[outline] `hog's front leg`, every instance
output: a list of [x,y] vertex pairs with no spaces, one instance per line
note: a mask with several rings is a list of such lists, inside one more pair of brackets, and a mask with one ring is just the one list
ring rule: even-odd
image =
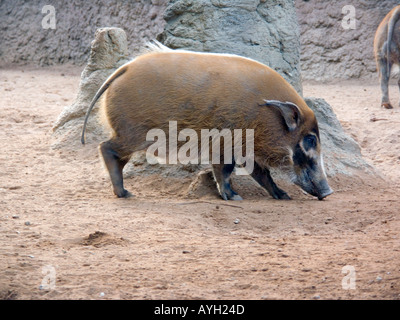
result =
[[251,175],[261,186],[265,188],[274,199],[285,199],[289,200],[290,198],[287,193],[278,187],[273,180],[268,169],[269,168],[263,168],[260,166],[255,162],[254,163],[254,169]]

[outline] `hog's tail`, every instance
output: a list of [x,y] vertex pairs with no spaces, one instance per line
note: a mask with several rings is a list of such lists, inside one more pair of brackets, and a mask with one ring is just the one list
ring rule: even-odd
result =
[[81,140],[82,144],[85,144],[85,132],[87,124],[87,123],[90,113],[95,105],[97,101],[105,91],[106,91],[113,81],[122,75],[127,71],[127,66],[123,65],[112,74],[103,84],[97,92],[92,101],[87,111],[84,122],[82,131]]
[[390,77],[390,48],[393,35],[394,29],[396,23],[399,19],[400,15],[400,7],[397,7],[396,9],[391,16],[388,23],[387,43],[387,48],[386,46],[387,54],[387,75],[389,79]]

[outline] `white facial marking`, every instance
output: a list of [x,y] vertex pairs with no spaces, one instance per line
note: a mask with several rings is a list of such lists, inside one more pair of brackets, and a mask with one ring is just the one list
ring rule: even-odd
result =
[[320,155],[320,165],[322,169],[323,174],[325,178],[327,177],[326,174],[324,166],[324,163],[322,153]]
[[[318,158],[318,154],[316,149],[312,148],[310,148],[307,152],[305,149],[303,143],[304,140],[302,139],[299,144],[300,146],[300,147],[305,155],[310,158],[316,159]],[[309,133],[309,135],[313,135],[318,140],[317,136],[313,133]]]

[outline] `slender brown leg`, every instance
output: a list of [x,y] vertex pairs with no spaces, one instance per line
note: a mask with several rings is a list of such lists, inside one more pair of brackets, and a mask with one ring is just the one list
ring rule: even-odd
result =
[[379,69],[380,83],[382,95],[381,106],[387,109],[391,109],[393,108],[390,102],[389,97],[389,90],[388,86],[390,77],[390,71],[391,67],[390,65],[385,58],[381,58],[380,60],[379,58]]

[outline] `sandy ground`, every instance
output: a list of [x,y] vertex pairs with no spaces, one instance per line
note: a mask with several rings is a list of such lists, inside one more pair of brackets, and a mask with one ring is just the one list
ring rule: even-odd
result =
[[336,192],[323,202],[302,194],[296,187],[288,187],[293,201],[275,201],[258,188],[240,190],[246,200],[238,202],[225,202],[212,195],[196,198],[183,197],[192,179],[166,179],[150,176],[126,179],[126,187],[136,195],[125,200],[117,199],[111,193],[109,181],[93,143],[74,150],[55,150],[51,148],[52,126],[64,106],[72,104],[77,92],[81,68],[65,67],[38,69],[26,67],[0,69],[0,299],[400,299],[400,196],[400,113],[398,88],[391,86],[393,110],[381,110],[379,87],[376,81],[349,81],[330,84],[304,83],[304,95],[325,98],[332,106],[346,131],[361,144],[363,156],[385,176],[385,182],[365,178],[362,183],[344,178],[331,179],[331,183]]

